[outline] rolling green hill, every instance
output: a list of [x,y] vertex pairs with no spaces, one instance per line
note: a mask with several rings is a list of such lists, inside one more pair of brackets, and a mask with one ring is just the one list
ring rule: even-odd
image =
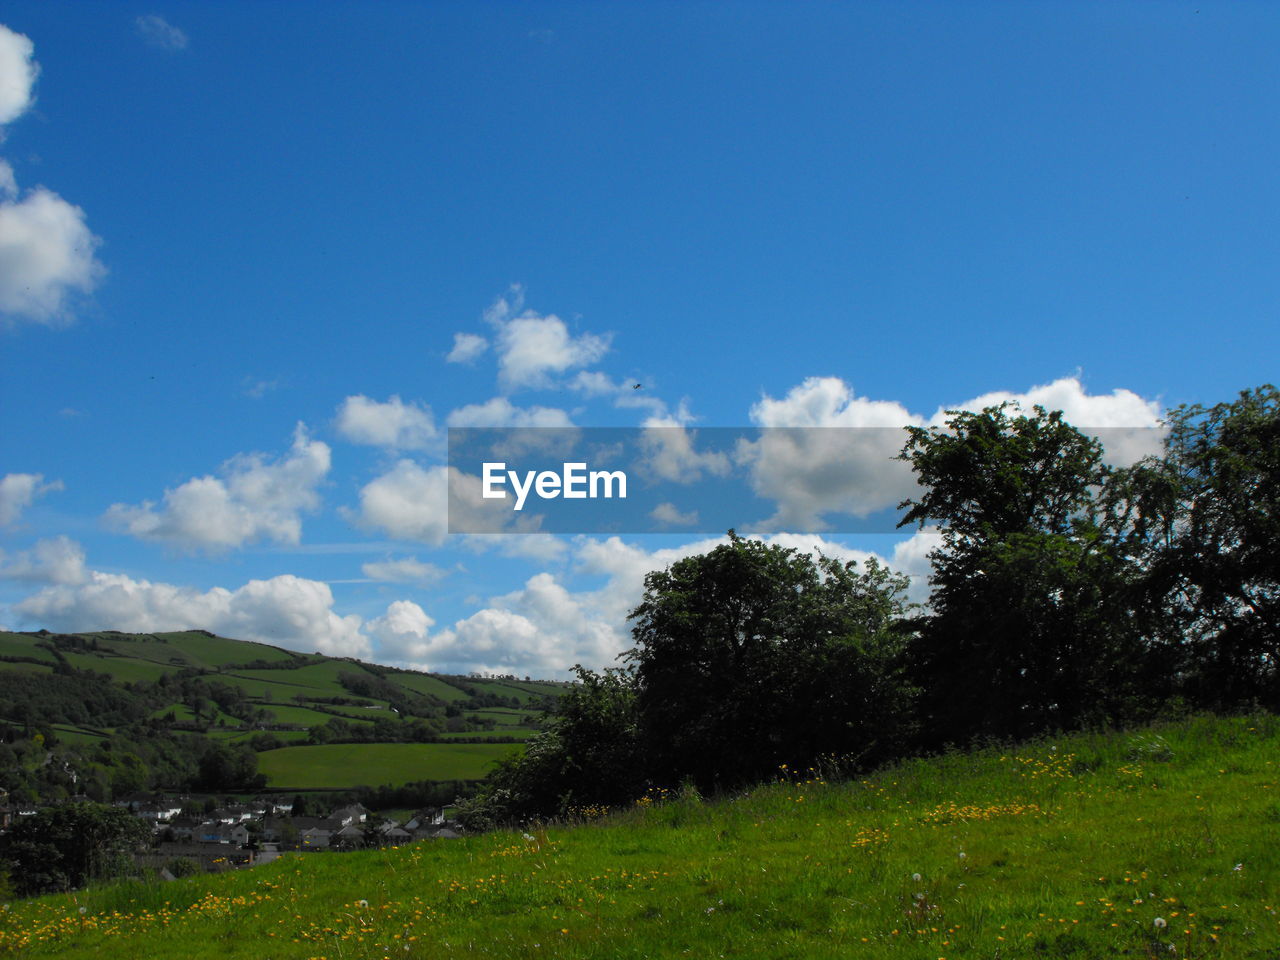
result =
[[1264,716],[1238,719],[1207,718],[1137,731],[1072,737],[904,763],[844,783],[809,772],[708,804],[688,794],[655,792],[628,809],[583,812],[590,822],[346,854],[303,853],[244,871],[161,884],[132,882],[12,904],[0,921],[0,950],[19,957],[244,958],[574,958],[704,957],[901,960],[1087,960],[1167,957],[1212,960],[1271,960],[1280,954],[1280,721]]
[[[0,632],[0,727],[29,734],[35,725],[66,744],[91,745],[110,738],[131,708],[119,706],[120,699],[146,703],[140,717],[173,730],[230,743],[247,743],[264,752],[262,769],[274,786],[331,789],[431,780],[478,779],[491,759],[506,754],[536,730],[542,710],[568,686],[564,683],[417,673],[220,637],[201,631],[136,634],[102,631],[70,635]],[[5,700],[3,676],[91,675],[119,692],[113,721],[79,708],[71,716],[52,702],[20,702],[19,690]],[[342,749],[341,741],[360,741],[360,750]]]

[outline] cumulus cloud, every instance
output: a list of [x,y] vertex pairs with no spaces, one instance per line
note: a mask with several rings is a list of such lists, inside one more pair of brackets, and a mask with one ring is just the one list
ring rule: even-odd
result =
[[[84,211],[41,185],[22,194],[11,164],[0,159],[0,321],[8,326],[27,321],[56,325],[70,320],[73,297],[90,293],[106,270],[94,255],[101,241],[87,227]],[[39,70],[31,40],[0,24],[0,125],[11,123],[27,111],[34,101],[34,86]]]
[[565,675],[575,663],[605,665],[622,649],[620,635],[591,608],[589,595],[573,595],[546,572],[531,577],[521,589],[492,599],[487,607],[433,634],[429,630],[435,623],[418,605],[402,600],[390,605],[386,614],[369,623],[369,632],[377,644],[377,656],[440,672],[481,672]]
[[837,512],[862,517],[897,504],[915,487],[910,465],[894,460],[905,440],[901,427],[922,422],[898,403],[858,397],[844,381],[831,377],[812,377],[792,389],[781,400],[766,396],[751,408],[751,421],[764,428],[758,440],[740,442],[736,459],[750,469],[753,490],[777,503],[777,512],[759,526],[763,529],[828,530],[823,514]]
[[454,334],[454,343],[453,347],[445,359],[451,363],[471,363],[488,349],[488,341],[481,335],[459,332]]
[[170,24],[156,13],[137,17],[135,21],[135,28],[138,34],[148,45],[171,52],[181,51],[188,46],[189,40],[184,31]]
[[83,210],[43,187],[37,187],[20,197],[8,164],[0,192],[0,313],[10,325],[23,320],[53,325],[69,321],[73,296],[91,292],[106,270],[94,255],[101,241],[88,228]]
[[669,526],[686,526],[691,527],[696,525],[699,519],[697,511],[682,512],[673,504],[669,502],[662,502],[650,512],[650,517],[659,523]]
[[[585,333],[575,336],[561,319],[553,314],[541,315],[531,310],[523,311],[523,290],[514,285],[508,295],[497,299],[485,312],[485,318],[495,329],[494,346],[498,359],[500,385],[508,391],[524,388],[545,388],[553,385],[552,375],[589,365],[604,355],[609,347],[609,337]],[[461,342],[459,338],[476,336],[459,333],[455,338],[455,353],[463,342],[471,345],[463,350],[475,350],[474,338]]]
[[860,397],[842,379],[831,377],[808,378],[779,399],[765,396],[751,408],[751,420],[766,429],[758,440],[739,444],[736,460],[748,467],[754,492],[777,503],[777,512],[756,527],[761,530],[829,530],[828,513],[867,517],[914,495],[915,481],[909,464],[895,459],[905,443],[905,426],[942,426],[950,409],[977,411],[1009,400],[1029,414],[1034,405],[1063,410],[1067,420],[1087,432],[1097,429],[1112,464],[1130,463],[1146,454],[1159,452],[1162,433],[1154,429],[1160,416],[1159,405],[1124,389],[1105,395],[1089,395],[1078,379],[1070,376],[1023,392],[997,391],[938,409],[930,416],[913,413],[899,403]]
[[0,549],[0,578],[23,581],[56,584],[78,584],[86,579],[84,551],[79,543],[65,536],[59,536],[55,538],[38,540],[31,549],[8,555]]
[[441,545],[449,534],[450,510],[454,511],[454,528],[476,533],[534,532],[539,518],[515,515],[506,499],[483,499],[480,478],[442,465],[425,468],[406,458],[361,489],[359,511],[344,511],[349,520],[364,528],[383,531],[395,539]]
[[70,632],[109,628],[132,632],[150,632],[202,628],[232,637],[270,643],[301,651],[315,651],[334,656],[369,657],[371,650],[367,637],[362,633],[360,616],[340,616],[333,611],[333,596],[327,584],[286,574],[265,580],[252,580],[233,591],[218,587],[203,592],[193,588],[133,579],[124,575],[90,571],[81,583],[52,585],[13,606],[13,610],[28,621],[58,631]]
[[43,474],[11,473],[0,479],[0,527],[11,526],[17,522],[23,510],[30,506],[35,500],[49,492],[64,489],[61,480],[55,480],[45,484]]
[[731,471],[731,464],[728,455],[718,451],[699,452],[696,447],[697,432],[687,430],[681,419],[670,417],[651,417],[645,421],[639,444],[643,458],[640,465],[643,471],[657,479],[686,484],[697,482],[705,475],[724,477]]
[[29,38],[0,24],[0,125],[8,124],[26,112],[32,104],[34,87],[39,71],[39,66],[34,59],[34,44]]
[[505,397],[498,396],[480,404],[470,404],[454,410],[447,415],[447,426],[462,428],[573,428],[571,417],[562,409],[551,407],[537,406],[522,408],[513,404]]
[[[1129,390],[1117,389],[1109,394],[1089,395],[1078,377],[1064,377],[1047,384],[1036,386],[1024,392],[996,391],[979,396],[959,405],[960,409],[977,411],[1011,401],[1028,415],[1037,404],[1049,411],[1062,410],[1066,421],[1085,432],[1094,433],[1103,441],[1107,462],[1119,466],[1132,464],[1144,456],[1161,454],[1165,432],[1161,424],[1162,411],[1158,402],[1146,400]],[[946,419],[945,409],[940,408],[929,421],[940,426]]]
[[395,394],[387,402],[379,402],[362,395],[347,396],[338,410],[336,424],[338,432],[346,439],[354,443],[403,450],[423,450],[431,447],[437,436],[434,420],[430,410],[427,406],[405,403]]
[[364,563],[361,568],[364,576],[376,581],[393,583],[412,584],[423,586],[434,583],[446,576],[446,571],[433,564],[421,562],[415,556]]
[[404,662],[421,663],[429,659],[431,651],[428,635],[435,622],[419,605],[411,601],[399,600],[390,604],[383,615],[368,622],[365,628],[375,645],[375,657],[384,662]]
[[259,453],[237,455],[222,466],[219,476],[200,476],[165,492],[161,506],[149,500],[138,506],[115,504],[104,515],[109,525],[140,539],[165,542],[192,549],[221,550],[264,539],[291,545],[301,541],[301,513],[319,508],[317,488],[330,469],[330,448],[323,442],[310,439],[304,424],[298,423],[290,452],[274,461]]
[[449,468],[440,465],[425,469],[407,458],[398,462],[395,467],[364,486],[360,492],[360,506],[358,512],[348,511],[349,518],[364,527],[384,531],[396,539],[418,541],[433,545],[442,543],[448,533],[448,496]]

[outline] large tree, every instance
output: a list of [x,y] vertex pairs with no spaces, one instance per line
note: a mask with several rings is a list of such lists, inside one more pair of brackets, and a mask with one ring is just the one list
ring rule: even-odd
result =
[[1017,736],[1115,718],[1134,710],[1144,658],[1142,643],[1127,604],[1133,570],[1120,542],[1101,526],[1095,497],[1108,478],[1100,443],[1066,423],[1062,414],[1037,407],[1029,417],[1004,404],[979,411],[949,411],[945,428],[912,428],[901,456],[912,463],[922,490],[918,498],[902,503],[907,513],[901,524],[938,525],[943,541],[933,555],[931,608],[913,650],[913,675],[922,688],[921,709],[930,742],[961,741],[978,736]]
[[647,575],[645,597],[631,614],[636,647],[627,655],[635,667],[642,746],[655,779],[668,783],[689,777],[705,788],[750,782],[775,773],[781,764],[803,767],[824,753],[851,754],[866,760],[892,755],[908,722],[910,693],[901,677],[902,636],[898,629],[905,607],[906,579],[889,573],[871,560],[860,574],[853,564],[739,537],[730,532],[730,542]]
[[0,860],[8,861],[17,892],[24,895],[78,888],[93,880],[115,877],[133,872],[132,850],[151,839],[148,824],[121,808],[93,803],[73,803],[45,809],[16,823],[0,840]]
[[1162,643],[1169,672],[1177,675],[1184,693],[1194,704],[1219,710],[1259,705],[1280,710],[1280,390],[1266,385],[1242,392],[1237,400],[1207,408],[1197,405],[1178,407],[1167,416],[1168,433],[1163,457],[1149,459],[1117,477],[1115,511],[1141,551],[1153,638]]

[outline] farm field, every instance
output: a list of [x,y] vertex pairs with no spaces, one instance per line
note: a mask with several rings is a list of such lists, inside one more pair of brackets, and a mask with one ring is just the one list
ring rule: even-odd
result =
[[400,784],[424,780],[473,780],[483,778],[495,761],[521,748],[519,744],[462,743],[458,744],[431,743],[421,744],[356,743],[286,747],[259,753],[259,770],[268,777],[269,786],[274,788],[311,789],[359,785]]
[[0,927],[0,951],[19,957],[89,958],[108,953],[144,960],[167,958],[472,958],[706,957],[901,960],[1012,960],[1185,957],[1207,960],[1273,960],[1280,948],[1280,850],[1274,840],[1280,809],[1280,722],[1266,717],[1199,720],[1135,731],[1063,738],[901,764],[843,783],[809,773],[709,803],[674,790],[585,823],[356,853],[295,855],[243,872],[159,884],[125,883],[12,904]]

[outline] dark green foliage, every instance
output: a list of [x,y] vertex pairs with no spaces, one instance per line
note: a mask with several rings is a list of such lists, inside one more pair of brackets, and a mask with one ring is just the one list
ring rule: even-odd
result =
[[93,672],[69,670],[60,673],[0,672],[0,718],[23,723],[60,723],[95,726],[114,726],[145,718],[150,710],[147,698],[112,682],[108,677]]
[[1120,541],[1105,531],[1095,497],[1110,475],[1101,461],[1101,445],[1065,422],[1061,414],[1036,407],[1033,416],[1011,416],[1005,404],[978,412],[951,411],[945,428],[911,428],[901,458],[911,461],[923,490],[919,499],[901,504],[910,509],[901,523],[938,524],[943,544],[933,555],[931,614],[923,619],[912,652],[912,674],[922,688],[921,707],[926,743],[961,742],[977,737],[1027,737],[1037,732],[1116,720],[1145,709],[1138,681],[1147,671],[1148,654],[1129,604],[1136,570]]
[[256,753],[246,745],[230,746],[224,743],[208,741],[205,745],[204,752],[200,759],[195,785],[197,789],[208,792],[254,791],[262,789],[266,783],[266,778],[257,772],[258,762]]
[[640,746],[633,675],[629,671],[609,670],[597,673],[575,666],[580,683],[559,699],[555,714],[549,718],[545,730],[528,741],[524,752],[501,761],[486,781],[478,797],[460,804],[459,819],[469,830],[485,829],[521,819],[569,813],[576,808],[629,802],[642,794],[646,771]]
[[1235,709],[1255,703],[1274,710],[1280,707],[1280,393],[1272,385],[1242,392],[1236,401],[1211,407],[1183,406],[1169,414],[1165,455],[1125,472],[1112,507],[1139,549],[1145,576],[1146,611],[1171,673],[1177,673],[1189,702],[1213,709]]
[[802,768],[824,754],[850,754],[867,761],[893,756],[903,743],[910,720],[911,691],[902,676],[906,579],[869,562],[860,574],[855,565],[738,537],[731,532],[729,543],[647,576],[644,599],[632,613],[636,647],[628,656],[635,666],[642,743],[653,779],[666,784],[690,778],[703,787],[739,785],[770,775],[783,763]]
[[8,862],[16,891],[22,895],[74,889],[94,880],[125,875],[134,871],[131,851],[150,839],[149,826],[123,809],[94,803],[75,803],[46,809],[16,823],[8,833],[0,837],[0,858]]

